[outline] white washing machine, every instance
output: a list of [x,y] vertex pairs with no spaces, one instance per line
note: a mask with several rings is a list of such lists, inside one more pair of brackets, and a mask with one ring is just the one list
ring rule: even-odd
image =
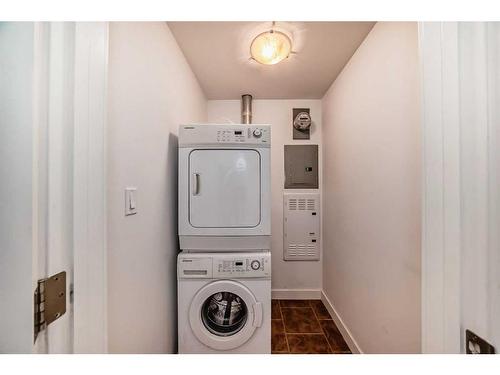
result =
[[271,139],[271,130],[269,125],[238,125],[232,124],[218,125],[209,124],[205,125],[181,125],[179,131],[179,208],[179,229],[180,248],[186,252],[207,251],[250,251],[270,249],[271,219],[270,151]]
[[270,353],[271,349],[271,256],[269,251],[263,252],[241,253],[180,253],[178,257],[178,343],[179,353]]

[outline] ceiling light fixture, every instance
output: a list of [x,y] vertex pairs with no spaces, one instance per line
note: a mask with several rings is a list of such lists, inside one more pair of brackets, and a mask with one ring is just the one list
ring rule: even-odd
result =
[[[292,40],[283,32],[272,29],[256,36],[253,40],[250,47],[250,52],[253,59],[262,64],[267,65],[274,65],[289,57],[292,47]],[[273,26],[274,28],[274,21]]]

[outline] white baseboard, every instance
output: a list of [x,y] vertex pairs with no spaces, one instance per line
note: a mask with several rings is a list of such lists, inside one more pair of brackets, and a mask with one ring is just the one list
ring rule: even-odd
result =
[[322,293],[321,289],[272,289],[272,298],[275,299],[321,299],[321,293]]
[[337,312],[330,300],[322,290],[321,293],[321,299],[331,316],[342,335],[344,339],[349,347],[352,353],[362,354],[363,352],[357,342],[352,335],[350,331],[343,321],[341,317]]

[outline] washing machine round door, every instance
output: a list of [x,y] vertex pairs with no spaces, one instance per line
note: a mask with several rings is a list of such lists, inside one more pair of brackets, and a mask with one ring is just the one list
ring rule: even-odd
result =
[[250,339],[256,330],[262,323],[262,303],[258,301],[247,287],[235,281],[229,280],[219,280],[211,283],[200,289],[191,302],[190,311],[190,325],[195,336],[207,346],[216,350],[227,350],[234,349],[242,345]]

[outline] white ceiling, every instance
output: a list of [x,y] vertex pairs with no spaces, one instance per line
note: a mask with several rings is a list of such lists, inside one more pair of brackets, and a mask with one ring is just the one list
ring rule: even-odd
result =
[[202,87],[208,99],[238,99],[240,95],[248,93],[253,95],[255,99],[320,99],[340,72],[374,25],[374,22],[277,22],[275,27],[291,36],[293,43],[292,51],[297,52],[277,65],[265,66],[251,60],[249,52],[251,40],[259,33],[270,29],[272,22],[169,22],[168,24]]

